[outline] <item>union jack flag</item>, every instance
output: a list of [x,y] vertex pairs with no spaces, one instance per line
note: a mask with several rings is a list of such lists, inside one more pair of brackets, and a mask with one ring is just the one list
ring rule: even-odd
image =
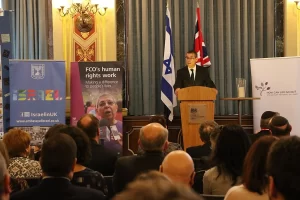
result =
[[200,16],[200,9],[198,6],[196,9],[196,14],[195,31],[194,50],[196,51],[198,60],[197,65],[203,66],[204,67],[208,67],[212,65],[208,56],[207,49],[204,42],[202,33],[201,29]]

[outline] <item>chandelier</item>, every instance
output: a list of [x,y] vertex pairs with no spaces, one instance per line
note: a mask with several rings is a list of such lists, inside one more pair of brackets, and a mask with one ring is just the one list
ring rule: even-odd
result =
[[[81,17],[89,15],[92,13],[93,14],[99,13],[102,16],[104,16],[108,7],[104,6],[101,7],[99,4],[99,0],[73,0],[70,6],[60,5],[58,8],[59,13],[61,17],[63,17],[69,15],[73,18],[75,16],[79,14]],[[109,0],[105,0],[107,1]]]

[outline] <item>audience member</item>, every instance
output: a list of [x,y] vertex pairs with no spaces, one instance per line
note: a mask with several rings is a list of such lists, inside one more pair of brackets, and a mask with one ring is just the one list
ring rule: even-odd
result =
[[170,182],[167,178],[162,175],[156,174],[154,176],[153,171],[151,175],[141,175],[144,177],[150,177],[148,178],[138,178],[133,182],[128,185],[124,191],[116,195],[113,199],[114,200],[170,200],[201,200],[202,198],[195,193],[191,188],[183,184]]
[[260,126],[261,130],[255,134],[249,134],[252,144],[253,143],[259,138],[263,136],[270,135],[271,135],[271,133],[269,127],[269,123],[272,118],[279,115],[279,113],[271,111],[265,111],[261,116],[260,122]]
[[[68,126],[64,124],[57,124],[53,125],[53,126],[49,128],[44,137],[44,140],[48,139],[51,135],[51,137],[56,134],[59,134],[59,130]],[[36,146],[33,148],[35,148],[34,153],[34,160],[39,161],[41,152],[41,146],[40,148]]]
[[49,137],[44,143],[42,148],[40,161],[43,172],[43,178],[40,185],[31,188],[21,192],[19,192],[11,196],[11,200],[22,200],[20,199],[29,200],[27,199],[34,200],[42,199],[47,200],[59,199],[70,200],[87,200],[104,199],[104,196],[102,192],[97,190],[80,187],[72,185],[70,181],[72,178],[74,169],[76,162],[76,145],[74,141],[71,137],[66,134],[58,134],[54,137]]
[[267,173],[269,177],[269,181],[268,194],[270,200],[298,200],[300,196],[300,172],[299,168],[300,148],[300,138],[297,136],[293,136],[287,137],[281,139],[272,146],[268,155],[267,164]]
[[200,139],[201,139],[204,144],[202,145],[191,147],[187,148],[186,151],[192,158],[200,158],[205,156],[209,156],[211,152],[211,147],[210,136],[212,132],[215,132],[218,127],[218,124],[214,121],[206,121],[202,123],[201,124],[199,130]]
[[252,145],[247,154],[244,162],[243,169],[242,181],[242,185],[232,187],[226,194],[225,200],[237,200],[241,199],[246,200],[268,200],[268,196],[267,191],[268,181],[266,177],[265,178],[266,172],[266,162],[268,153],[271,146],[274,142],[278,140],[278,138],[271,136],[265,136],[260,138]]
[[[149,119],[149,123],[158,123],[162,125],[163,127],[167,128],[167,125],[166,120],[164,116],[156,115],[154,116],[153,116]],[[169,142],[168,140],[168,146],[166,150],[164,152],[165,156],[166,155],[171,152],[177,150],[182,150],[181,145],[177,143]],[[141,154],[145,153],[141,147],[139,145],[137,154]]]
[[14,128],[9,130],[5,135],[4,133],[3,142],[4,142],[9,154],[10,160],[8,167],[8,170],[11,177],[15,179],[39,178],[41,177],[42,173],[42,172],[39,161],[31,160],[28,157],[30,153],[30,148],[31,150],[30,143],[31,139],[29,134],[19,129]]
[[280,116],[276,116],[272,118],[269,123],[269,128],[273,136],[281,137],[285,136],[289,136],[292,129],[292,127],[289,123],[289,121],[284,117]]
[[60,130],[69,126],[66,125],[64,124],[56,124],[54,125],[48,129],[48,130],[45,135],[44,139],[47,140],[48,138],[53,136],[57,134],[60,134]]
[[164,158],[163,150],[167,147],[168,130],[158,123],[150,123],[140,129],[139,143],[145,152],[145,154],[136,156],[131,156],[121,157],[117,160],[113,180],[114,187],[116,192],[122,191],[128,183],[134,180],[137,175],[146,171],[153,170],[158,170]]
[[104,194],[108,193],[106,184],[104,178],[101,173],[98,172],[84,166],[88,163],[88,162],[91,157],[91,148],[89,139],[85,133],[80,129],[76,127],[69,126],[69,127],[61,129],[60,132],[66,134],[67,134],[72,137],[76,144],[77,148],[77,161],[74,170],[73,178],[71,181],[72,184],[79,186],[101,190]]
[[6,169],[8,167],[9,161],[9,157],[7,149],[3,141],[4,140],[0,140],[0,152],[2,155],[4,159],[6,164]]
[[82,129],[85,134],[89,137],[91,145],[91,150],[92,156],[90,161],[86,166],[94,170],[99,172],[105,176],[113,175],[115,163],[119,155],[112,151],[111,151],[99,143],[100,140],[99,121],[96,117],[90,114],[85,114],[87,115],[82,116],[78,122],[77,121],[77,126],[81,129]]
[[213,152],[212,159],[213,165],[214,167],[206,171],[203,178],[203,194],[221,195],[225,195],[232,186],[237,185],[241,183],[241,178],[244,159],[247,153],[250,146],[250,141],[247,134],[240,125],[226,125],[221,127],[222,128],[217,139],[215,148]]
[[210,136],[211,150],[214,151],[216,142],[221,129],[223,126],[222,124],[221,126],[220,126],[216,129],[214,130],[216,131],[211,132]]
[[[2,150],[1,150],[0,157],[0,199],[3,200],[9,200],[10,198],[10,191],[11,193],[10,184],[10,178],[7,170],[7,166],[6,159],[4,158]],[[3,145],[1,145],[1,149],[2,149]],[[5,145],[4,148],[5,150]]]
[[178,150],[172,152],[165,157],[160,167],[160,171],[166,175],[172,180],[175,182],[178,182],[191,186],[194,184],[194,175],[195,177],[194,165],[193,161],[189,154],[188,154],[184,151]]

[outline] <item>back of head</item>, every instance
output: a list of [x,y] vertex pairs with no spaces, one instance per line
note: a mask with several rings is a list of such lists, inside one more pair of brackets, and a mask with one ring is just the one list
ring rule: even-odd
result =
[[285,197],[283,198],[287,200],[294,199],[299,199],[300,195],[300,172],[299,168],[300,148],[300,138],[296,136],[287,137],[283,138],[278,141],[272,146],[268,155],[267,166],[267,170],[268,174],[271,178],[270,179],[269,188],[272,191],[269,191],[269,195],[273,195],[273,191],[276,190],[277,194],[279,193]]
[[278,138],[273,136],[265,136],[260,138],[256,141],[253,144],[250,148],[246,156],[243,167],[243,174],[242,178],[243,184],[249,191],[254,192],[255,192],[262,195],[266,190],[267,186],[267,181],[265,177],[266,171],[266,162],[268,153],[270,148],[272,144],[278,140]]
[[189,187],[182,184],[177,183],[173,183],[168,180],[162,178],[158,179],[154,178],[156,179],[137,180],[129,184],[125,190],[114,197],[113,200],[126,200],[130,199],[139,200],[201,200],[201,198]]
[[199,128],[199,132],[201,140],[205,143],[206,143],[210,141],[210,137],[211,133],[215,131],[218,127],[218,124],[214,121],[206,121],[202,123]]
[[50,137],[55,136],[55,135],[60,133],[59,130],[64,128],[68,126],[64,124],[56,124],[54,125],[48,129],[48,130],[45,135],[45,139],[48,139]]
[[158,123],[151,123],[141,128],[140,131],[139,139],[142,149],[146,151],[163,151],[164,145],[166,144],[168,137],[168,130]]
[[91,150],[90,141],[88,137],[82,130],[77,127],[71,126],[69,126],[60,130],[60,133],[64,133],[72,137],[76,144],[77,148],[77,163],[83,165],[84,165],[90,160],[91,156]]
[[194,164],[192,159],[189,154],[188,155],[185,151],[177,150],[169,153],[164,159],[161,166],[160,170],[165,174],[172,180],[176,182],[180,182],[189,185],[193,185],[194,173]]
[[30,144],[31,139],[30,134],[20,129],[14,128],[12,129],[11,129],[6,133],[4,134],[3,141],[4,142],[7,149],[8,153],[10,157],[15,157],[26,156],[30,153],[27,151]]
[[292,126],[290,125],[288,120],[284,117],[280,116],[276,116],[272,118],[269,123],[269,128],[272,133],[273,136],[282,137],[282,136],[286,136],[290,135],[291,129],[292,131]]
[[99,121],[94,115],[90,114],[85,114],[87,115],[83,115],[77,123],[77,127],[81,129],[86,134],[87,134],[90,139],[94,139],[99,131]]
[[260,126],[263,129],[267,129],[270,121],[274,116],[278,116],[279,114],[279,113],[271,111],[266,111],[261,115]]
[[68,177],[68,176],[73,170],[74,163],[76,160],[76,152],[77,150],[76,145],[74,141],[69,135],[65,134],[58,134],[54,137],[51,137],[47,139],[44,143],[42,148],[41,153],[40,161],[43,173],[48,176],[61,177]]
[[245,157],[250,147],[250,141],[247,134],[244,130],[240,125],[226,125],[221,127],[222,128],[217,139],[215,148],[213,152],[212,160],[214,165],[217,166],[219,174],[225,173],[231,177],[233,181],[233,185],[236,183],[237,179],[242,173],[242,168]]
[[153,116],[149,119],[149,123],[158,123],[162,125],[162,126],[166,128],[167,126],[166,120],[164,116],[156,115],[154,116]]

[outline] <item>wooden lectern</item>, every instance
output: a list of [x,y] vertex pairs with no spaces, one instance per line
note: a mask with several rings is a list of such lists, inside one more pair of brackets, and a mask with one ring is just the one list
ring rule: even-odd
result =
[[184,88],[179,90],[178,95],[178,99],[180,102],[180,106],[182,129],[183,139],[184,145],[184,149],[185,149],[191,146],[195,146],[203,144],[200,138],[199,133],[199,127],[202,122],[208,120],[214,120],[214,101],[216,98],[216,90],[213,88],[204,87],[200,86],[195,86],[191,87]]

